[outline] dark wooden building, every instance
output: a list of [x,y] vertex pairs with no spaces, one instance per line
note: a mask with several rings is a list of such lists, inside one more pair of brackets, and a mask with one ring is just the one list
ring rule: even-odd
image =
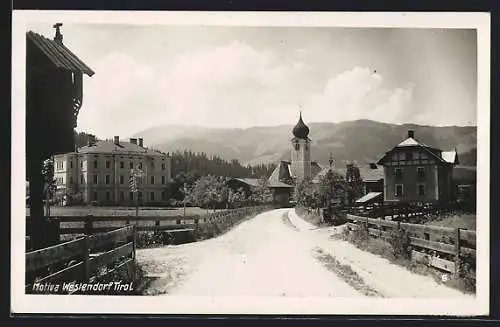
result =
[[48,245],[55,241],[49,237],[50,223],[48,218],[44,217],[43,198],[44,180],[42,174],[42,165],[44,160],[56,154],[74,151],[75,147],[75,128],[77,124],[77,118],[82,102],[83,95],[82,88],[84,74],[91,76],[95,73],[63,44],[63,37],[60,31],[61,24],[54,24],[56,31],[54,39],[49,39],[32,31],[26,32],[26,141],[27,179],[29,180],[30,230],[26,232],[31,236],[32,247],[36,248]]

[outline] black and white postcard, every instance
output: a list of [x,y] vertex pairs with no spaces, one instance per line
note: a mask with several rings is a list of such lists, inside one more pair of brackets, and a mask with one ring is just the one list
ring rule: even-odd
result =
[[181,12],[13,11],[13,108],[11,311],[17,313],[237,314],[315,314],[476,316],[489,313],[489,129],[490,19],[487,13]]

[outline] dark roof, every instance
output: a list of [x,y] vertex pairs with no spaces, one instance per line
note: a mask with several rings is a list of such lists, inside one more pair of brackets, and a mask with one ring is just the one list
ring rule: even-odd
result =
[[292,131],[294,136],[297,138],[302,139],[307,139],[309,133],[309,129],[307,125],[303,122],[302,117],[300,112],[299,120],[295,126]]
[[91,145],[84,146],[78,149],[78,153],[99,153],[122,154],[144,154],[156,156],[166,156],[166,155],[158,151],[139,146],[139,145],[127,142],[120,141],[118,146],[112,141],[102,141],[100,140]]
[[94,71],[90,68],[63,44],[59,42],[49,39],[34,32],[28,30],[27,35],[27,40],[29,40],[43,52],[46,56],[56,67],[68,70],[74,72],[79,72],[84,73],[90,76],[94,75]]
[[261,181],[257,178],[232,178],[228,181],[238,181],[238,182],[246,184],[252,187],[256,187],[259,186],[259,181]]
[[291,177],[290,163],[286,161],[280,161],[279,163],[272,173],[268,180],[271,187],[279,185],[284,184],[284,181],[290,180],[292,176]]

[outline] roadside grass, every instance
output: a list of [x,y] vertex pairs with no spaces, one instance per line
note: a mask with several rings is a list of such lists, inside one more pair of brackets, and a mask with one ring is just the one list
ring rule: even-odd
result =
[[456,228],[460,228],[472,230],[476,230],[476,214],[471,214],[464,213],[460,214],[456,214],[442,215],[430,218],[431,219],[427,221],[423,224],[428,225]]
[[316,226],[321,227],[330,226],[322,221],[320,214],[314,210],[305,208],[300,206],[299,206],[295,208],[295,210],[296,214],[303,219],[311,224],[315,225]]
[[282,218],[283,223],[289,227],[293,230],[296,231],[298,231],[298,229],[290,220],[288,214],[288,212],[284,212],[286,213],[283,213]]
[[467,294],[475,294],[475,276],[473,284],[469,278],[458,278],[447,272],[443,272],[433,267],[429,266],[413,261],[406,256],[399,254],[393,245],[387,241],[379,238],[370,237],[364,228],[359,228],[353,231],[349,231],[346,227],[342,234],[331,235],[331,239],[346,241],[351,243],[359,249],[379,256],[386,259],[391,263],[396,264],[405,268],[413,273],[432,277],[438,283],[455,289]]
[[372,297],[384,297],[382,294],[365,283],[364,279],[361,277],[348,265],[341,264],[337,259],[328,253],[324,252],[321,248],[316,248],[312,251],[314,251],[315,258],[321,262],[326,268],[337,275],[341,279],[349,285],[364,295]]

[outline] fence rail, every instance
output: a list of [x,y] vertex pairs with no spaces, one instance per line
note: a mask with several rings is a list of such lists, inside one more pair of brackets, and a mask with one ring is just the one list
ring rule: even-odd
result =
[[452,273],[458,273],[459,266],[458,265],[460,254],[467,254],[476,257],[476,232],[464,229],[405,223],[384,220],[379,218],[377,219],[347,214],[348,226],[353,229],[365,226],[370,236],[386,239],[391,239],[391,231],[396,230],[403,230],[409,238],[409,243],[413,247],[412,254],[412,258],[418,262],[424,262],[429,265]]
[[[76,281],[84,282],[98,278],[102,278],[116,270],[125,267],[130,271],[132,280],[135,276],[134,266],[136,243],[136,226],[130,225],[105,233],[86,236],[56,245],[26,253],[25,257],[26,263],[26,292],[33,290],[34,283],[39,283],[63,281],[67,282]],[[101,272],[104,267],[105,271]]]
[[[91,215],[81,216],[62,216],[52,217],[51,220],[56,223],[59,235],[78,234],[85,234],[89,235],[97,233],[104,233],[126,225],[135,225],[137,233],[146,231],[153,232],[168,232],[172,233],[193,231],[197,225],[208,222],[215,219],[216,220],[238,214],[249,214],[257,208],[269,208],[265,206],[261,207],[249,207],[213,212],[206,215],[174,216],[98,216]],[[28,231],[30,228],[30,216],[26,216]],[[26,242],[29,242],[28,236]]]

